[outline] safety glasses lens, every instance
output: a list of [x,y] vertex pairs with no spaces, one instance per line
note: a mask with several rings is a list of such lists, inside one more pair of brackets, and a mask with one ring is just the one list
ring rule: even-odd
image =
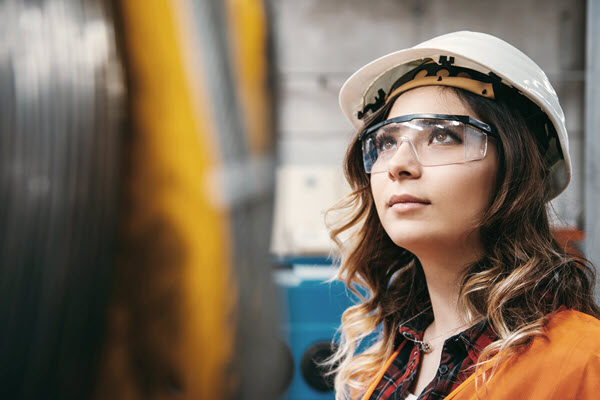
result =
[[422,166],[434,166],[461,163],[484,159],[487,148],[487,135],[475,127],[465,123],[453,120],[423,118],[402,122],[385,124],[363,138],[362,143],[363,160],[366,173],[386,172],[389,168],[389,164],[393,158],[397,162],[403,162],[413,156]]

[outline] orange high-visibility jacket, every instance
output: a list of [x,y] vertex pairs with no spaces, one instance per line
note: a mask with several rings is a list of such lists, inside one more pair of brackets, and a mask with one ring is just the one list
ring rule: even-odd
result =
[[[491,379],[485,384],[479,383],[477,393],[475,387],[475,374],[471,375],[458,387],[445,398],[449,400],[508,400],[521,399],[534,400],[567,399],[596,400],[600,399],[600,321],[594,317],[572,310],[566,310],[556,313],[546,324],[546,337],[535,337],[527,349],[501,362]],[[363,397],[364,400],[368,399],[392,360],[388,360],[384,369],[380,372]]]

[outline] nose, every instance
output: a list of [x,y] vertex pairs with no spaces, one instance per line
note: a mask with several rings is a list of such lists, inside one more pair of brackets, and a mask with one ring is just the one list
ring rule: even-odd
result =
[[396,152],[388,160],[387,164],[388,174],[394,179],[398,179],[402,177],[417,178],[421,176],[422,172],[422,166],[418,160],[414,146],[409,138],[405,137],[400,137],[398,140],[398,147]]

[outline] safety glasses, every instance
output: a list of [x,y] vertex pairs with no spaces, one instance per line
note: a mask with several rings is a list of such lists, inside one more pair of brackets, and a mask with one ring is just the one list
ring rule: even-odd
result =
[[358,140],[362,142],[362,149],[364,168],[367,173],[375,173],[388,171],[388,163],[395,157],[409,157],[410,149],[420,164],[424,166],[434,166],[456,164],[483,159],[487,153],[488,135],[493,137],[494,131],[491,126],[469,116],[461,115],[429,114],[412,114],[389,119],[374,125],[361,133]]

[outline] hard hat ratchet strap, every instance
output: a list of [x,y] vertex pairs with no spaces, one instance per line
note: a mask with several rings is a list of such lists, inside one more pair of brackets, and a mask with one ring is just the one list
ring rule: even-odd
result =
[[367,104],[358,114],[358,118],[362,119],[368,111],[375,112],[385,104],[390,98],[414,88],[433,85],[455,87],[465,90],[486,98],[494,99],[495,96],[492,77],[486,75],[482,73],[469,69],[451,65],[454,61],[454,57],[447,58],[446,56],[440,56],[439,64],[430,59],[402,76],[393,84],[387,97],[383,88],[379,89],[373,103]]

